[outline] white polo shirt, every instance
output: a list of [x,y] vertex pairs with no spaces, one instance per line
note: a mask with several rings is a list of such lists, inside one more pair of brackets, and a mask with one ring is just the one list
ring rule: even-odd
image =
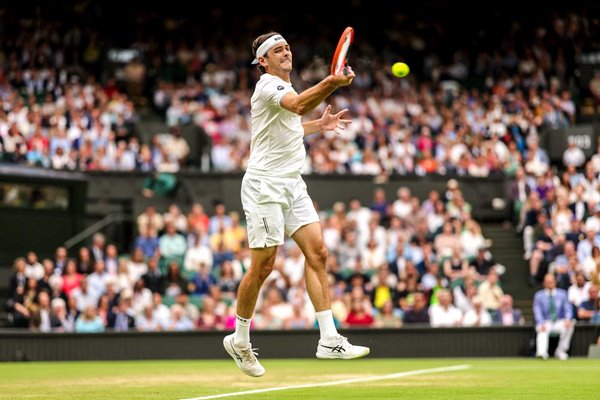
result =
[[301,120],[301,116],[285,109],[280,104],[281,98],[287,93],[292,92],[296,93],[291,84],[273,75],[266,73],[260,77],[251,100],[251,115],[252,131],[250,153],[247,170],[251,174],[281,177],[300,175],[304,166],[306,154],[303,141],[304,131]]

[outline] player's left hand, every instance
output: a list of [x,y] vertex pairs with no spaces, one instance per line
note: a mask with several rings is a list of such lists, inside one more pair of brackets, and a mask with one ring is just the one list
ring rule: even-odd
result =
[[333,115],[331,113],[332,106],[328,105],[325,110],[321,118],[321,129],[324,131],[334,131],[339,135],[344,129],[345,125],[352,122],[351,120],[347,119],[341,119],[342,115],[348,111],[348,109],[344,109]]

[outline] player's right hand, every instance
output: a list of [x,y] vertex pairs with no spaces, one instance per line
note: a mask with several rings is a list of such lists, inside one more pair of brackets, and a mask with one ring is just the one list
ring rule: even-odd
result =
[[355,73],[349,65],[346,65],[343,69],[342,71],[335,75],[334,76],[334,81],[337,86],[346,86],[350,85],[355,77]]

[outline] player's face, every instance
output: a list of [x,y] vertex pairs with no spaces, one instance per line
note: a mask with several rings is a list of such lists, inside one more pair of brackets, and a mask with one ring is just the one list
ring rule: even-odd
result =
[[273,47],[273,48],[269,50],[268,65],[269,63],[270,68],[284,70],[282,71],[291,72],[292,68],[292,53],[289,44],[283,43]]

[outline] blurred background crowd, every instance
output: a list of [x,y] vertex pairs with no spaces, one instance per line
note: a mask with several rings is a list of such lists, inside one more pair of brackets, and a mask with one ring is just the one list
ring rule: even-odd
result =
[[[397,327],[413,323],[434,326],[478,326],[524,324],[524,317],[501,287],[506,267],[497,263],[456,177],[506,175],[510,181],[507,199],[511,212],[509,226],[523,237],[523,257],[529,262],[531,287],[537,286],[547,272],[556,276],[559,287],[567,291],[575,314],[579,320],[600,321],[598,291],[600,284],[600,151],[589,158],[572,142],[558,163],[552,161],[543,145],[542,130],[573,127],[594,104],[579,84],[576,60],[584,54],[600,50],[598,18],[591,7],[521,16],[492,12],[478,18],[443,11],[379,15],[380,29],[368,29],[363,17],[369,12],[365,4],[356,3],[333,23],[312,16],[230,13],[215,7],[189,19],[186,7],[157,6],[145,11],[111,1],[99,5],[84,1],[71,3],[47,2],[25,10],[28,2],[8,8],[0,33],[0,162],[54,170],[159,172],[167,179],[182,171],[240,172],[245,169],[250,143],[249,100],[259,73],[251,64],[250,42],[258,35],[275,28],[291,44],[294,60],[293,82],[298,93],[325,77],[339,32],[350,24],[357,30],[349,61],[358,75],[351,87],[340,89],[327,100],[338,110],[348,107],[351,123],[340,136],[330,132],[307,137],[306,174],[366,174],[383,179],[393,175],[448,175],[448,188],[418,199],[407,186],[398,186],[396,199],[376,189],[371,205],[352,199],[321,210],[335,319],[343,327]],[[12,325],[45,331],[162,330],[225,329],[234,328],[235,292],[250,259],[243,217],[217,202],[183,208],[174,202],[165,210],[149,206],[137,219],[135,246],[127,249],[98,233],[90,244],[76,249],[57,248],[55,255],[38,258],[35,248],[14,261],[6,306]],[[303,280],[304,259],[292,241],[281,247],[274,271],[263,290],[253,322],[256,329],[311,328],[316,325]],[[389,66],[398,60],[410,64],[412,74],[402,80],[392,76]],[[149,116],[163,121],[164,131],[141,131],[139,122]],[[318,118],[324,110],[325,102],[306,118]],[[193,143],[182,133],[190,129],[197,134]]]

